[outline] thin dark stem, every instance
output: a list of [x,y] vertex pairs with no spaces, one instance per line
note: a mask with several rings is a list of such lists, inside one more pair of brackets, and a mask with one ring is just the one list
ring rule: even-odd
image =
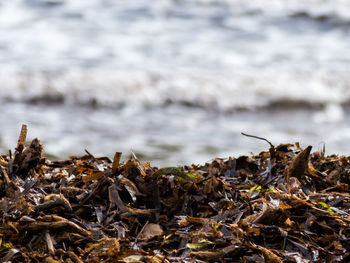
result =
[[270,147],[274,147],[274,146],[270,141],[265,138],[252,135],[251,135],[241,132],[241,134],[245,136],[254,138],[266,141],[268,144],[269,142]]

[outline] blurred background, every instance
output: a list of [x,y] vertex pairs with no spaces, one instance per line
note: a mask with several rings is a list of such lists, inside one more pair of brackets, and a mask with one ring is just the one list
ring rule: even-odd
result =
[[22,122],[29,126],[29,140],[38,136],[50,158],[66,158],[71,155],[82,155],[86,149],[96,156],[113,156],[115,151],[122,151],[127,157],[131,150],[142,160],[162,166],[203,163],[215,157],[246,155],[269,149],[266,142],[242,136],[242,132],[264,137],[275,144],[300,142],[301,146],[314,145],[313,152],[322,149],[325,144],[327,154],[349,154],[350,150],[350,67],[350,1],[320,0],[130,0],[0,0],[0,151],[4,154],[15,147]]

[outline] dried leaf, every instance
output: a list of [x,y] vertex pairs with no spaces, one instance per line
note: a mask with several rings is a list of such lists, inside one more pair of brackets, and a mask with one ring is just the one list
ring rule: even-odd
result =
[[323,207],[327,209],[327,211],[331,213],[332,214],[334,214],[334,211],[325,203],[321,201],[316,204],[323,206],[321,207]]
[[112,257],[117,257],[120,250],[120,246],[118,240],[115,238],[110,238],[106,237],[101,239],[96,243],[91,244],[87,247],[86,251],[88,251],[89,255],[91,258],[95,257],[99,258],[108,257],[114,258]]
[[205,239],[201,239],[200,241],[199,239],[199,243],[187,243],[186,246],[187,247],[191,249],[199,250],[207,248],[207,247],[216,244],[213,242]]
[[16,151],[15,150],[15,155],[13,163],[16,164],[18,164],[20,161],[22,152],[24,148],[26,140],[27,134],[27,125],[23,124],[21,130],[17,144]]
[[149,223],[143,228],[142,232],[139,235],[140,238],[148,240],[149,239],[154,238],[152,237],[163,235],[163,231],[161,226],[159,224]]
[[312,146],[309,146],[306,148],[293,158],[293,159],[288,169],[287,174],[287,178],[296,177],[294,178],[301,179],[305,172],[308,166],[308,162],[310,153],[312,148]]
[[104,172],[100,171],[94,171],[88,170],[90,171],[85,170],[84,172],[88,173],[87,175],[82,177],[82,181],[86,183],[87,182],[94,180],[97,180],[104,175]]
[[283,263],[283,260],[270,250],[266,248],[259,245],[255,245],[255,249],[256,248],[261,251],[264,257],[266,263]]

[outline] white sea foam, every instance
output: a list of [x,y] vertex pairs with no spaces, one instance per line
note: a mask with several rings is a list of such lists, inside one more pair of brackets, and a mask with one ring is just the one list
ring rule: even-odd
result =
[[348,82],[349,39],[342,27],[323,21],[310,21],[289,15],[303,13],[313,18],[321,15],[336,19],[348,19],[342,10],[349,5],[346,1],[272,1],[268,4],[264,1],[156,1],[151,3],[141,0],[122,2],[100,1],[30,1],[19,0],[3,2],[0,7],[0,32],[3,37],[0,41],[1,65],[0,75],[1,85],[0,99],[9,98],[17,100],[27,100],[45,95],[49,92],[61,94],[67,101],[80,103],[95,100],[101,104],[111,105],[121,103],[128,105],[140,104],[150,106],[163,104],[167,101],[181,102],[226,110],[244,107],[253,108],[280,101],[303,101],[313,103],[342,103],[349,100]]
[[[29,123],[34,133],[47,143],[49,151],[60,156],[75,153],[71,146],[85,145],[96,153],[105,153],[106,149],[119,148],[123,151],[134,148],[153,158],[177,162],[181,162],[197,155],[201,162],[210,156],[247,152],[247,141],[237,139],[241,130],[267,136],[278,142],[304,139],[316,144],[326,140],[337,152],[346,152],[347,146],[337,130],[347,130],[347,106],[350,102],[349,63],[350,59],[349,12],[350,2],[338,0],[250,0],[157,0],[153,1],[139,0],[118,1],[104,0],[0,0],[0,105],[4,117],[3,124],[10,132],[0,131],[0,149],[6,149],[4,142],[16,141],[14,129],[24,122]],[[95,107],[80,107],[88,104]],[[243,108],[251,111],[237,111]]]
[[327,75],[321,73],[305,74],[267,73],[253,76],[221,76],[206,74],[205,75],[186,73],[171,74],[157,73],[148,74],[142,71],[106,70],[84,70],[82,71],[73,71],[52,76],[45,73],[12,74],[7,72],[0,75],[2,82],[0,88],[1,100],[45,102],[49,98],[56,96],[63,96],[63,100],[69,105],[96,103],[100,106],[115,107],[125,106],[156,107],[172,103],[183,104],[223,111],[229,111],[237,109],[253,109],[272,105],[282,107],[284,103],[290,108],[295,102],[295,107],[302,103],[312,106],[334,104],[340,105],[348,103],[350,99],[349,80],[343,74]]

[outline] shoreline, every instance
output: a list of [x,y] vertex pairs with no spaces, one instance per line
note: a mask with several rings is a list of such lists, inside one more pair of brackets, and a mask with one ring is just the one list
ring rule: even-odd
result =
[[265,149],[267,144],[244,137],[239,133],[246,132],[266,137],[274,143],[305,142],[313,146],[315,150],[320,150],[325,142],[327,153],[349,154],[349,113],[347,109],[344,114],[332,114],[333,111],[284,111],[264,112],[260,111],[248,112],[239,112],[230,114],[210,113],[201,109],[171,107],[150,109],[142,111],[125,109],[121,111],[116,111],[109,109],[88,110],[84,108],[75,108],[56,106],[31,106],[19,104],[2,105],[1,109],[4,115],[3,126],[7,128],[0,131],[0,153],[6,154],[17,140],[19,125],[24,122],[29,124],[31,128],[30,139],[38,136],[45,146],[45,152],[65,160],[71,155],[83,155],[85,148],[97,155],[105,155],[112,158],[116,150],[127,154],[132,150],[140,159],[150,161],[156,166],[181,165],[196,163],[203,163],[210,160],[214,157],[239,156],[252,152],[256,154]]

